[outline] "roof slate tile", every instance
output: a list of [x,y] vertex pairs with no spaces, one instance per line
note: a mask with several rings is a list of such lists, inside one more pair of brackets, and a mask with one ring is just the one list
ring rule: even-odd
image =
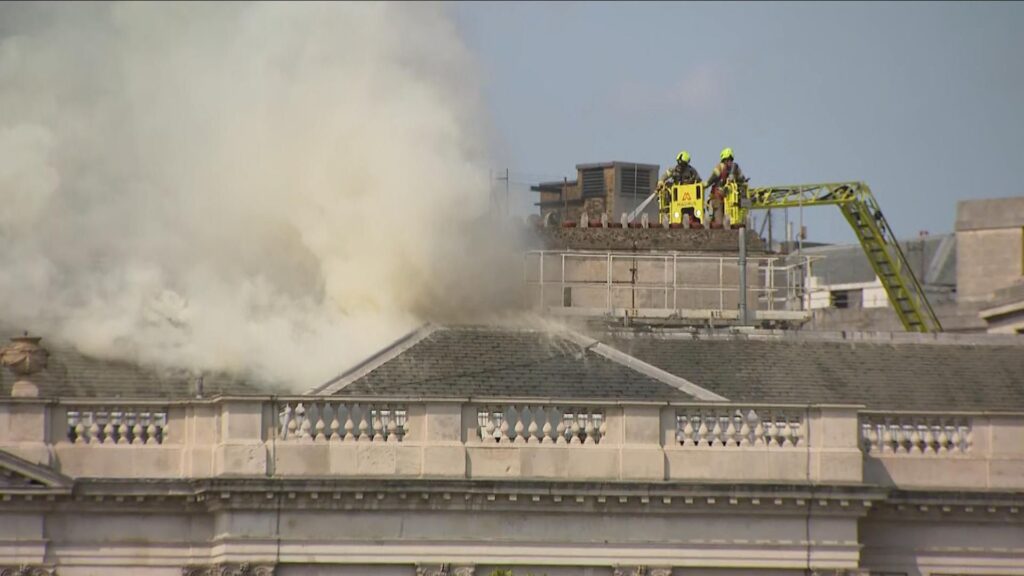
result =
[[336,395],[377,396],[546,398],[561,397],[644,400],[693,399],[690,395],[676,388],[588,350],[557,334],[536,330],[458,327],[438,329],[396,357],[386,362],[338,391]]

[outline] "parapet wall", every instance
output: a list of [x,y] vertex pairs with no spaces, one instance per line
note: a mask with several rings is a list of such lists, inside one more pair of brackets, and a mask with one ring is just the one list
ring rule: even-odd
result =
[[[552,226],[535,228],[538,248],[550,250],[607,250],[618,251],[651,250],[693,252],[737,253],[739,249],[739,231],[727,229],[692,229],[653,227],[647,228],[614,228],[610,227],[570,228]],[[746,237],[748,252],[761,254],[765,252],[764,244],[756,234],[748,230]]]

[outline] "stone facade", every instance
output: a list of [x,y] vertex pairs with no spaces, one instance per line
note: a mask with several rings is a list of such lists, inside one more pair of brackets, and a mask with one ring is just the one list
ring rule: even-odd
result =
[[959,202],[956,225],[957,245],[957,277],[958,299],[965,302],[989,300],[996,290],[1011,286],[1024,280],[1024,198],[1006,198]]
[[[109,416],[91,416],[100,439],[80,441],[81,416],[101,403],[6,402],[0,405],[6,483],[0,489],[0,563],[40,567],[55,558],[58,574],[174,574],[231,576],[281,574],[485,574],[505,566],[551,574],[690,574],[686,567],[782,575],[809,567],[822,573],[873,571],[931,574],[914,567],[951,533],[959,543],[942,556],[960,571],[985,569],[987,574],[1021,574],[1024,533],[1024,417],[1018,415],[867,413],[854,406],[781,406],[585,403],[587,410],[566,410],[580,401],[566,398],[543,403],[414,402],[404,401],[252,398],[134,407],[134,413],[167,411],[168,421],[158,442],[123,442]],[[408,411],[400,427],[392,417],[396,409]],[[392,410],[385,422],[379,409],[387,404]]]
[[[910,381],[890,394],[909,398],[891,410],[854,403],[751,402],[714,378],[684,379],[650,349],[649,363],[601,342],[529,332],[453,328],[426,333],[308,395],[285,397],[252,393],[212,398],[8,397],[0,401],[0,574],[119,575],[161,576],[488,575],[497,570],[550,576],[811,574],[1024,575],[1024,398],[1013,395],[1021,380],[991,378],[974,392],[999,401],[937,403],[914,398],[921,392],[954,394]],[[1019,347],[991,345],[986,361],[1001,370],[1022,358]],[[952,343],[938,343],[943,358],[955,360],[962,351]],[[694,343],[658,341],[674,357]],[[551,378],[564,379],[561,396],[547,395]],[[838,380],[822,385],[838,397],[842,384]],[[926,355],[916,344],[899,355]],[[493,383],[508,394],[484,393]]]

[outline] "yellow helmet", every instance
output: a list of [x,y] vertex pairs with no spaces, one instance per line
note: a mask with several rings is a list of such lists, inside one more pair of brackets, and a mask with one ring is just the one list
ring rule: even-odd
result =
[[725,159],[730,158],[733,156],[733,152],[731,148],[727,147],[721,151],[720,155],[720,159],[724,161]]
[[683,150],[677,155],[676,159],[677,163],[689,163],[690,159],[690,155],[687,151]]

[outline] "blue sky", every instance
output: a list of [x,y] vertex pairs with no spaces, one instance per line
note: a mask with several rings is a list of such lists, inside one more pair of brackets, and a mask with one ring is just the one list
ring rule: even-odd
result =
[[[680,149],[691,151],[694,164],[705,178],[723,146],[730,146],[755,186],[863,179],[872,188],[898,237],[915,237],[921,229],[937,233],[953,231],[957,200],[1024,195],[1021,171],[1024,122],[1024,3],[738,3],[457,3],[453,9],[465,41],[477,56],[493,129],[495,170],[510,168],[515,209],[523,214],[533,209],[528,184],[573,175],[576,163],[616,160],[669,164]],[[818,208],[803,215],[812,241],[851,242],[855,239],[835,208]]]

